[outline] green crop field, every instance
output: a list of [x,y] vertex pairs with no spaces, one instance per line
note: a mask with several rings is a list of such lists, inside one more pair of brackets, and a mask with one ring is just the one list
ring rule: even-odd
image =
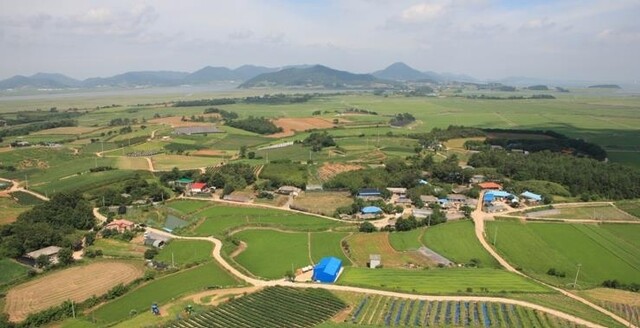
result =
[[557,214],[545,215],[543,217],[565,219],[567,220],[576,219],[612,220],[637,220],[637,218],[610,205],[600,205],[596,206],[568,207],[561,206],[553,207],[560,212]]
[[147,247],[133,243],[123,241],[114,239],[99,238],[95,240],[94,244],[88,247],[88,249],[95,250],[102,250],[104,257],[125,258],[129,258],[142,259],[145,251]]
[[247,243],[247,248],[234,259],[242,266],[257,276],[270,279],[279,279],[283,277],[286,271],[303,267],[311,264],[308,248],[308,238],[306,233],[290,233],[268,230],[246,230],[233,235],[237,238]]
[[[553,284],[563,285],[573,282],[577,269],[577,265],[582,264],[577,283],[583,288],[598,285],[607,279],[616,279],[625,283],[637,283],[640,276],[640,246],[636,240],[640,233],[640,226],[632,224],[626,225],[613,225],[611,229],[604,225],[537,223],[523,223],[511,221],[488,222],[487,229],[488,239],[492,241],[497,230],[497,249],[510,263],[521,268],[526,273]],[[565,273],[566,277],[551,276],[546,274],[550,268]],[[620,233],[621,228],[626,230],[625,234]]]
[[347,224],[317,217],[307,215],[284,211],[254,207],[245,207],[221,205],[215,205],[196,214],[195,217],[204,219],[194,230],[195,234],[202,236],[211,236],[209,235],[221,236],[225,231],[242,226],[266,226],[299,231],[322,231],[339,227],[347,226]]
[[157,260],[169,264],[173,264],[177,267],[183,267],[186,265],[197,263],[201,263],[210,260],[212,256],[213,246],[212,242],[197,240],[186,240],[174,239],[167,244],[159,253],[155,258]]
[[8,224],[16,220],[19,214],[31,208],[31,206],[22,205],[10,198],[0,197],[0,225]]
[[421,239],[422,234],[425,232],[425,229],[414,229],[414,230],[403,232],[393,232],[389,234],[389,241],[391,245],[395,250],[400,251],[416,250],[423,246]]
[[351,265],[351,261],[344,254],[341,244],[341,240],[348,236],[348,233],[330,232],[317,232],[315,233],[310,233],[311,257],[314,263],[318,263],[320,259],[327,256],[331,256],[339,258],[343,260],[343,266]]
[[223,160],[220,158],[206,157],[194,156],[172,155],[161,154],[152,157],[154,169],[164,171],[168,171],[177,166],[180,169],[194,169],[218,165]]
[[475,235],[473,222],[464,220],[460,221],[450,222],[427,228],[422,238],[423,244],[452,261],[459,263],[467,263],[474,258],[480,260],[480,266],[485,267],[499,267],[498,263],[489,253],[485,251]]
[[375,269],[350,267],[345,269],[337,282],[342,285],[348,285],[413,293],[440,294],[479,293],[500,293],[505,292],[509,293],[532,292],[549,292],[550,290],[532,281],[512,273],[500,269],[482,268],[457,268],[416,270],[404,269]]
[[615,206],[620,209],[631,215],[635,216],[636,218],[640,218],[640,200],[635,200],[631,201],[620,201],[615,203]]
[[305,165],[290,163],[269,163],[271,164],[266,164],[260,174],[260,178],[273,180],[279,182],[284,185],[293,185],[301,188],[307,184],[307,166]]
[[170,208],[185,214],[189,214],[204,208],[212,205],[212,202],[193,200],[177,200],[175,201],[167,202],[166,206]]
[[17,263],[12,260],[4,258],[0,258],[0,286],[11,284],[11,283],[20,278],[25,277],[27,273],[30,269],[23,265]]
[[156,303],[162,305],[175,298],[190,292],[194,292],[217,286],[229,286],[236,285],[239,283],[216,264],[210,261],[209,263],[155,280],[136,289],[119,298],[104,305],[89,314],[93,318],[101,325],[111,324],[128,318],[133,309],[138,313],[148,310],[152,303]]

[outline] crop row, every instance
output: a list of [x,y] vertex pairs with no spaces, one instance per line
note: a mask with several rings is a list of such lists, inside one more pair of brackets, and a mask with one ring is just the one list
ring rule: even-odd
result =
[[299,289],[283,287],[269,287],[259,292],[247,295],[227,302],[210,311],[193,316],[187,320],[174,323],[172,327],[194,328],[201,327],[312,327],[328,319],[347,306],[346,304],[329,292],[322,289]]
[[519,327],[523,328],[536,327],[576,327],[573,323],[545,313],[527,308],[503,303],[483,302],[433,301],[416,300],[368,295],[358,302],[351,313],[348,321],[353,324],[396,327],[482,327],[486,328],[493,327]]
[[606,308],[612,311],[631,322],[633,324],[637,326],[640,325],[640,307],[627,304],[618,303],[610,302],[602,302],[602,305]]

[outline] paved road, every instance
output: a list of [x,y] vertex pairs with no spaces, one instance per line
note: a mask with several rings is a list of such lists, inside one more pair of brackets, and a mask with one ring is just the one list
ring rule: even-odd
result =
[[617,315],[587,300],[568,291],[548,284],[528,276],[517,270],[512,266],[493,249],[489,244],[486,239],[484,223],[487,218],[492,219],[494,215],[504,215],[505,212],[493,214],[486,213],[482,211],[482,200],[485,192],[482,192],[479,197],[476,209],[472,212],[472,216],[475,226],[475,232],[476,236],[486,251],[490,253],[506,270],[535,281],[564,295],[580,302],[610,317],[628,327],[633,327],[638,328],[628,321]]

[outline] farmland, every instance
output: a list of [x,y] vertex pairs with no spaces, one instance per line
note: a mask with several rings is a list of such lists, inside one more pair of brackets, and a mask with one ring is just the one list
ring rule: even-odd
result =
[[326,192],[306,192],[294,199],[293,206],[304,209],[309,212],[321,214],[327,216],[332,216],[337,208],[349,205],[353,203],[349,193],[343,192]]
[[553,207],[559,212],[549,215],[544,215],[545,218],[556,218],[569,220],[576,219],[582,219],[601,220],[605,221],[610,220],[637,220],[637,218],[611,205],[599,205],[597,206],[557,206]]
[[140,287],[115,300],[100,307],[91,313],[91,317],[101,324],[108,324],[117,322],[125,319],[129,317],[132,310],[134,310],[138,313],[147,310],[152,303],[164,304],[170,300],[187,293],[197,291],[216,286],[227,286],[239,284],[215,263],[210,262],[191,269],[186,270],[155,280]]
[[213,246],[209,241],[189,240],[181,240],[177,239],[169,242],[159,253],[154,259],[180,267],[196,263],[201,263],[210,260],[213,248]]
[[456,222],[450,222],[431,227],[426,230],[422,238],[423,244],[452,261],[459,263],[467,263],[474,258],[480,260],[480,266],[485,267],[497,267],[499,263],[484,250],[475,236],[473,224],[471,221],[458,221]]
[[0,288],[13,282],[18,279],[25,277],[29,269],[29,268],[16,262],[9,259],[4,258],[0,260]]
[[428,266],[432,264],[429,260],[417,251],[401,252],[396,251],[391,245],[389,241],[388,233],[384,232],[374,232],[376,233],[359,234],[355,234],[345,239],[349,246],[349,256],[357,266],[366,267],[369,260],[369,254],[379,254],[382,258],[382,264],[386,267],[404,267],[413,265],[422,266]]
[[421,237],[426,230],[422,229],[414,229],[414,230],[403,232],[395,232],[389,234],[389,241],[391,245],[395,250],[399,251],[403,251],[416,250],[424,245],[421,243]]
[[364,296],[351,313],[347,322],[357,325],[372,326],[417,327],[522,327],[564,327],[570,324],[563,319],[535,310],[509,304],[485,302],[428,301],[397,298],[375,295]]
[[87,265],[79,266],[56,272],[17,286],[7,291],[5,310],[12,320],[20,320],[25,318],[28,314],[42,310],[52,306],[57,305],[68,299],[78,302],[82,301],[94,295],[101,295],[117,284],[126,284],[141,276],[143,272],[142,265],[136,262],[102,261]]
[[636,218],[640,218],[640,201],[635,200],[637,201],[623,201],[617,202],[616,201],[615,206],[620,209],[631,215],[635,216]]
[[[526,273],[553,284],[562,285],[573,282],[577,269],[577,265],[581,264],[581,269],[578,282],[582,288],[598,285],[605,280],[614,279],[627,283],[637,282],[640,272],[640,262],[637,238],[633,241],[632,236],[638,236],[640,227],[635,225],[610,225],[596,225],[545,223],[524,223],[509,221],[488,222],[487,229],[488,239],[493,240],[494,235],[498,230],[497,247],[498,251],[510,262],[519,267]],[[566,277],[554,276],[546,274],[551,267],[558,272],[564,273]],[[627,230],[623,236],[616,230]],[[535,248],[536,252],[530,250]]]
[[297,289],[282,287],[271,287],[262,291],[235,299],[220,306],[215,309],[196,316],[183,323],[172,324],[171,327],[290,327],[312,327],[330,318],[347,306],[341,300],[327,291],[320,289]]
[[197,218],[203,219],[194,230],[195,234],[201,236],[210,236],[208,235],[220,236],[226,231],[245,226],[263,226],[280,228],[298,231],[322,231],[346,225],[343,223],[317,217],[301,214],[277,210],[252,207],[245,207],[222,205],[215,205],[196,214]]
[[165,205],[170,208],[178,211],[184,214],[190,214],[194,212],[209,206],[212,204],[210,202],[194,200],[178,200],[176,201],[169,202]]
[[32,207],[18,204],[19,203],[11,198],[7,197],[0,197],[0,225],[7,224],[12,222],[16,220],[17,216],[21,213],[27,210]]
[[338,280],[338,284],[405,292],[420,294],[448,294],[471,293],[489,294],[504,293],[518,293],[525,292],[542,293],[549,292],[548,289],[532,281],[519,276],[499,269],[481,268],[415,269],[373,269],[352,267],[346,268]]

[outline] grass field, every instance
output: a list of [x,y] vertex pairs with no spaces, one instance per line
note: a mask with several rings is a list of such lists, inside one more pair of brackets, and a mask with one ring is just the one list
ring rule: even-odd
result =
[[212,235],[217,236],[221,236],[225,231],[243,226],[266,226],[299,231],[322,231],[334,228],[347,226],[347,224],[317,217],[279,210],[253,207],[245,207],[222,205],[215,205],[195,215],[195,217],[204,219],[194,230],[195,235],[206,236]]
[[166,206],[173,209],[185,214],[189,214],[209,206],[213,204],[211,202],[194,200],[178,200],[172,201],[167,203]]
[[260,174],[260,178],[278,181],[285,185],[292,185],[302,187],[307,184],[307,166],[305,165],[290,163],[270,163],[265,165]]
[[29,270],[29,268],[23,265],[19,264],[12,260],[3,257],[0,261],[0,286],[8,285],[16,280],[26,276],[26,275]]
[[6,299],[5,312],[9,314],[11,320],[23,320],[27,315],[59,304],[67,300],[72,300],[78,302],[82,301],[94,295],[101,295],[120,283],[126,284],[141,276],[144,270],[140,262],[109,261],[101,261],[85,265],[81,265],[47,274],[42,277],[14,287],[7,292]]
[[416,250],[423,246],[421,239],[422,234],[425,232],[425,229],[414,229],[414,230],[403,232],[394,232],[389,234],[389,241],[394,249],[398,251],[403,251]]
[[140,157],[133,157],[121,156],[117,158],[117,168],[124,170],[149,170],[148,162],[146,158]]
[[620,210],[613,206],[607,205],[601,205],[597,206],[571,207],[559,206],[553,207],[559,211],[559,214],[546,215],[543,217],[564,219],[568,220],[575,219],[581,219],[610,220],[636,220],[639,219],[625,212]]
[[341,244],[341,240],[348,236],[348,233],[330,232],[320,232],[316,233],[310,233],[311,255],[312,260],[316,263],[322,258],[328,256],[339,257],[343,262],[343,266],[347,266],[351,265],[351,262],[347,256],[343,252]]
[[96,239],[93,245],[88,247],[89,249],[96,250],[102,250],[104,256],[108,257],[123,258],[127,258],[142,259],[144,253],[147,248],[143,246],[128,242],[112,239],[98,238],[100,239]]
[[198,267],[186,270],[157,279],[134,290],[121,297],[98,308],[89,314],[100,324],[105,325],[121,321],[128,318],[133,309],[138,313],[143,312],[148,310],[151,304],[156,303],[160,305],[166,304],[169,301],[187,293],[206,289],[215,286],[229,286],[239,284],[236,280],[230,276],[215,263],[210,262]]
[[426,230],[422,238],[423,244],[452,261],[459,263],[468,263],[473,258],[479,259],[482,267],[500,267],[491,255],[485,251],[475,235],[473,223],[467,220],[463,221],[450,222],[431,227]]
[[[540,223],[523,223],[511,221],[488,222],[487,229],[488,239],[492,241],[498,228],[497,250],[511,263],[522,268],[524,272],[547,282],[559,285],[564,285],[573,281],[577,270],[577,265],[582,264],[578,281],[580,287],[585,288],[597,285],[608,279],[615,279],[627,283],[637,282],[640,275],[640,248],[637,241],[640,234],[640,225],[612,225],[613,228],[602,225]],[[563,278],[545,274],[551,267],[567,275]],[[624,234],[619,233],[620,229],[625,230]]]
[[527,279],[499,269],[481,268],[463,268],[416,270],[400,269],[379,269],[357,268],[346,268],[337,282],[342,285],[349,285],[415,293],[442,294],[451,294],[466,293],[470,287],[473,293],[500,293],[504,291],[508,293],[517,292],[549,292],[550,290]]
[[306,233],[289,233],[267,230],[246,230],[233,235],[237,238],[246,242],[248,247],[234,259],[238,263],[257,276],[270,279],[278,279],[284,277],[285,272],[290,270],[304,267],[311,264],[308,248],[308,238]]
[[31,206],[27,206],[21,205],[11,198],[5,197],[0,197],[0,225],[8,224],[15,221],[19,214],[31,208]]
[[10,193],[10,196],[15,199],[18,204],[24,206],[30,206],[42,204],[44,201],[41,199],[27,192],[20,191],[17,191]]
[[151,157],[155,170],[168,171],[177,166],[180,169],[194,169],[218,165],[223,160],[220,158],[194,156],[171,155],[162,154]]
[[346,239],[349,245],[350,253],[350,257],[354,263],[361,267],[366,267],[371,254],[380,254],[383,267],[405,267],[411,265],[426,266],[433,265],[428,259],[416,251],[406,252],[398,252],[392,246],[389,241],[389,233],[385,232],[377,232],[375,233],[362,233],[354,234]]
[[169,264],[175,264],[176,267],[183,267],[186,265],[197,263],[202,263],[211,259],[213,247],[212,243],[207,241],[191,240],[182,240],[176,239],[169,242],[159,253],[155,258],[157,260]]
[[350,205],[354,202],[350,194],[346,192],[326,192],[306,192],[295,198],[293,205],[297,208],[303,208],[310,212],[328,216],[332,216],[337,208]]
[[640,200],[636,200],[632,201],[620,201],[615,203],[615,206],[620,209],[631,215],[635,216],[636,218],[640,218]]

